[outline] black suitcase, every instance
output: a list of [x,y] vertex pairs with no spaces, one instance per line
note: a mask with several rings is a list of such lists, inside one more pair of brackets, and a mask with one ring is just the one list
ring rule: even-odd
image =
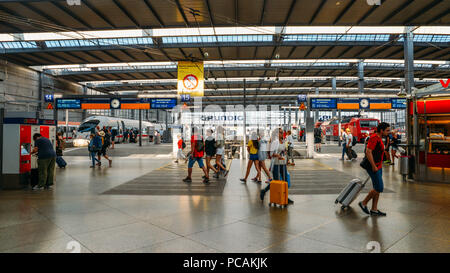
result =
[[30,183],[31,187],[33,187],[37,185],[38,185],[39,179],[39,175],[37,167],[36,169],[31,169],[30,179]]
[[60,156],[57,156],[56,158],[56,162],[59,168],[65,168],[67,164],[65,160]]

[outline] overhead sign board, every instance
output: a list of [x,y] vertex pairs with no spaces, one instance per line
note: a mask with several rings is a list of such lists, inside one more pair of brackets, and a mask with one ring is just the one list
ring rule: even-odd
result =
[[59,109],[81,109],[81,99],[56,99],[56,108]]
[[178,95],[182,95],[187,94],[193,97],[204,97],[204,66],[203,62],[179,61],[178,64],[178,80],[177,85]]
[[54,95],[52,94],[45,94],[44,97],[45,102],[53,102],[54,100]]
[[406,109],[407,101],[407,99],[405,98],[392,98],[391,101],[392,109]]
[[336,109],[337,105],[337,99],[335,98],[311,98],[311,109]]
[[298,102],[299,103],[308,101],[307,100],[307,95],[301,94],[300,95],[299,94],[297,98]]
[[158,98],[154,99],[151,99],[151,109],[171,109],[175,107],[177,103],[177,99],[173,98]]

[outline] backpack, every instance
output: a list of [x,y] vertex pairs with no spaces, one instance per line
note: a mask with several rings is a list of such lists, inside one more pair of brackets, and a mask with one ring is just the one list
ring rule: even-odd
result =
[[196,141],[196,145],[195,145],[196,147],[195,148],[197,152],[202,152],[204,149],[203,136],[201,139],[197,140]]
[[314,137],[319,138],[321,137],[321,133],[319,128],[314,128]]
[[352,146],[355,146],[357,143],[357,139],[354,135],[352,141]]
[[186,147],[186,145],[183,139],[182,142],[182,149],[185,149]]

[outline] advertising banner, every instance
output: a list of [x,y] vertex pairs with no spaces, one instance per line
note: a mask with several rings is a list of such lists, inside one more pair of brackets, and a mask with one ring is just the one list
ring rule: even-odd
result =
[[190,97],[204,97],[204,67],[203,62],[179,61],[178,64],[178,86],[177,84],[178,95],[190,95]]

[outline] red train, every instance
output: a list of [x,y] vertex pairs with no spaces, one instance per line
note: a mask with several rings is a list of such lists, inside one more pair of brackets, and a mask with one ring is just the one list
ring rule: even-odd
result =
[[[345,129],[350,128],[352,135],[356,137],[358,142],[363,143],[365,138],[375,131],[380,121],[378,119],[370,118],[363,118],[359,116],[343,117],[341,123],[341,128]],[[326,121],[321,124],[321,127],[327,140],[339,140],[339,121],[337,118],[333,118],[333,119]]]

